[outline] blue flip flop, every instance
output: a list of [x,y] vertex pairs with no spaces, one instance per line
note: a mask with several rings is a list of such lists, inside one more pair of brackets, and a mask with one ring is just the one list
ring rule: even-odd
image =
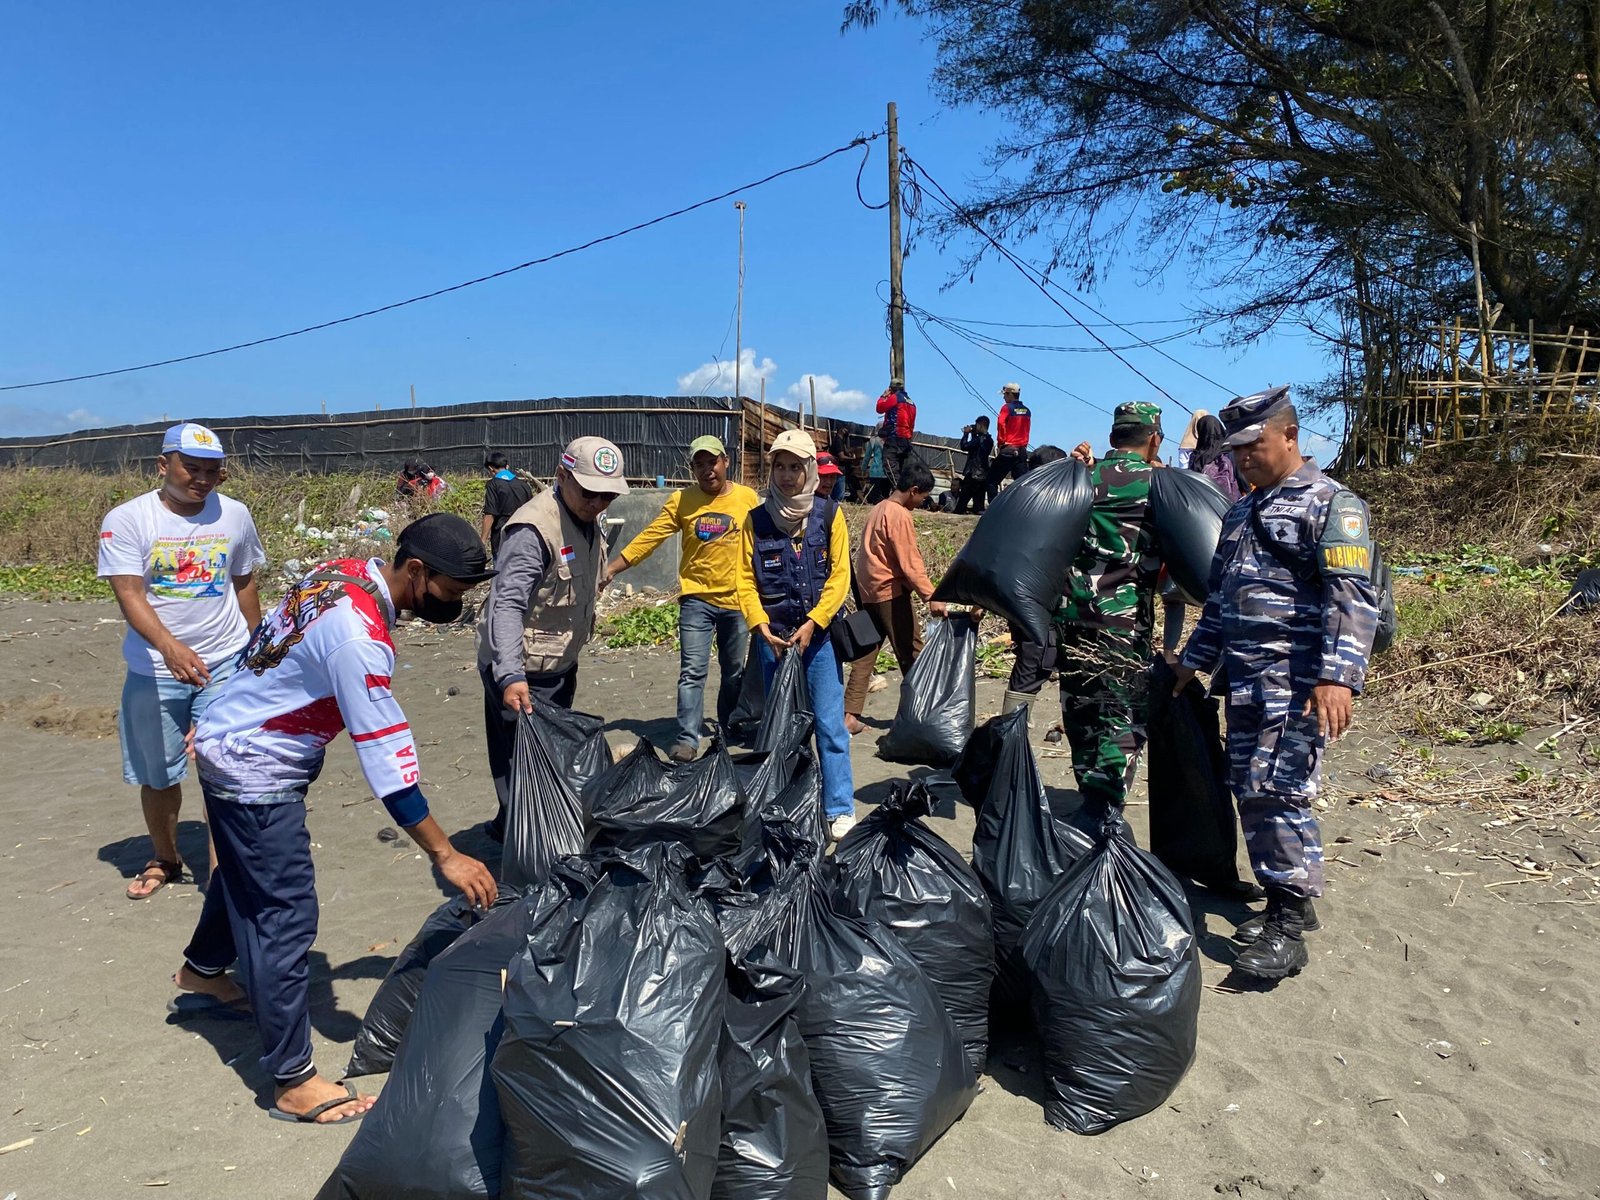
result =
[[364,1110],[333,1121],[319,1122],[316,1117],[332,1109],[359,1099],[356,1089],[346,1081],[343,1085],[347,1095],[320,1104],[302,1114],[291,1114],[275,1106],[268,1109],[268,1115],[273,1119],[295,1123],[331,1126],[358,1123],[366,1114]]
[[212,1019],[232,1021],[253,1021],[253,1012],[245,996],[232,1001],[225,1001],[200,993],[182,993],[167,1003],[167,1011],[180,1022],[191,1019]]

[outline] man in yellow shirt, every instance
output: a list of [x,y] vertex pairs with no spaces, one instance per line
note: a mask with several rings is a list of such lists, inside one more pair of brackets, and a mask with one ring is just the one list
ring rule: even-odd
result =
[[721,670],[717,709],[719,727],[725,730],[741,690],[749,634],[740,610],[735,583],[742,532],[750,511],[761,502],[754,489],[728,480],[729,459],[722,441],[710,435],[697,438],[690,446],[690,466],[697,484],[674,492],[657,517],[610,562],[602,579],[607,583],[648,556],[675,534],[681,538],[679,618],[680,670],[677,699],[678,735],[669,755],[676,761],[690,761],[698,755],[703,721],[703,698],[714,637]]

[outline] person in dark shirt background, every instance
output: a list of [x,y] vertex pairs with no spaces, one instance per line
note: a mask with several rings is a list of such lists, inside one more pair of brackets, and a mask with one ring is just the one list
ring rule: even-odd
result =
[[532,482],[510,468],[508,456],[502,451],[490,452],[485,461],[485,469],[491,474],[485,488],[481,524],[481,538],[490,545],[491,554],[498,554],[504,525],[509,517],[532,498],[534,492]]
[[966,514],[970,503],[975,514],[983,514],[988,494],[987,474],[994,448],[994,440],[989,431],[989,417],[981,414],[975,421],[964,428],[959,447],[967,456],[963,469],[960,487],[954,510],[958,514]]

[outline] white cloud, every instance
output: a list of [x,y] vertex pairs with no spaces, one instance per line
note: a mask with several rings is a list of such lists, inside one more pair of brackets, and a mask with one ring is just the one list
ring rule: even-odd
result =
[[[809,378],[814,382],[817,409],[819,413],[847,412],[863,408],[868,402],[869,398],[866,393],[855,389],[843,389],[836,378],[828,374],[817,374]],[[787,389],[786,395],[790,403],[797,407],[804,405],[809,407],[812,392],[807,377],[803,376]]]
[[[729,360],[706,362],[676,379],[679,395],[732,395],[735,387],[735,363]],[[739,354],[738,375],[738,389],[746,395],[755,396],[759,391],[759,379],[766,378],[770,389],[777,372],[777,364],[770,358],[762,359],[758,366],[755,349],[746,348]]]
[[[755,349],[744,348],[740,356],[738,388],[747,396],[760,396],[760,380],[766,379],[768,399],[775,403],[809,411],[812,386],[806,375],[802,375],[780,391],[776,384],[778,365],[769,357],[758,358]],[[734,365],[732,361],[705,362],[688,373],[677,377],[677,391],[683,395],[731,395],[734,390]],[[835,377],[829,374],[816,374],[808,378],[814,382],[818,413],[848,413],[865,407],[869,401],[867,393],[854,389],[843,388]]]
[[108,425],[108,420],[103,416],[81,407],[65,412],[56,411],[44,406],[32,406],[16,404],[0,404],[0,436],[35,436],[65,433]]

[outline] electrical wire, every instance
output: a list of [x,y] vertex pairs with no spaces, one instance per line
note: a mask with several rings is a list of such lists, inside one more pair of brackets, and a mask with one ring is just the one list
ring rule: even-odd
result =
[[353,314],[280,333],[210,350],[120,368],[1,386],[0,393],[103,378],[184,363],[272,343],[368,318],[459,291],[563,258],[633,234],[765,185],[781,178],[810,169],[885,135],[885,130],[862,135],[819,156],[615,232],[466,281]]
[[905,153],[902,147],[902,166],[923,177],[942,200],[942,207],[978,233],[1015,269],[1055,306],[1114,357],[1158,393],[1177,406],[1192,414],[1190,409],[1158,384],[1080,320],[1058,300],[1054,297],[1034,273],[1036,269],[1027,264],[991,234],[973,217],[918,163]]
[[[1077,394],[1030,370],[1001,354],[980,340],[957,327],[943,326],[964,339],[977,348],[984,351],[1018,372],[1053,390],[1090,408],[1108,415],[1113,415],[1113,410]],[[927,311],[917,308],[917,318],[919,326]],[[924,330],[924,338],[929,336]]]
[[[1109,353],[1162,396],[1192,416],[1195,411],[1174,396],[1137,367],[1050,294],[1049,288],[1053,288],[1109,325],[1136,337],[1129,328],[1113,320],[1057,283],[1041,269],[1023,260],[998,240],[958,202],[917,162],[901,146],[903,168],[921,176],[938,195],[945,210],[975,231],[1058,309]],[[1141,340],[1137,348],[1147,348],[1232,397],[1241,393],[1183,362],[1151,341]],[[1302,428],[1337,442],[1341,440],[1331,432],[1302,423]],[[1039,379],[1052,387],[1058,386]]]

